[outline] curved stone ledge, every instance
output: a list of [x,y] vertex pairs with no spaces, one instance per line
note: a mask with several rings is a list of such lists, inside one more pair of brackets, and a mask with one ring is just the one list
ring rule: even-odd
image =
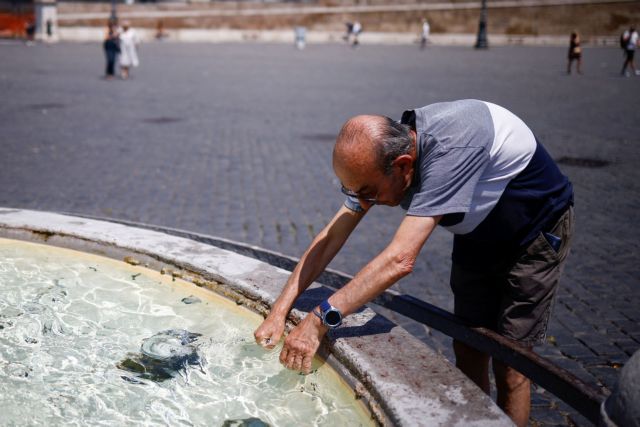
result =
[[[330,333],[320,353],[343,377],[353,388],[356,395],[364,399],[376,420],[383,425],[414,426],[495,426],[512,425],[511,420],[478,388],[443,357],[412,336],[405,330],[369,309],[365,309],[345,319],[344,326]],[[265,314],[279,294],[288,276],[288,272],[257,260],[209,245],[155,231],[127,226],[120,224],[46,212],[0,208],[0,237],[44,243],[110,257],[131,262],[140,262],[154,269],[178,276],[231,298],[253,310]],[[294,324],[322,299],[334,292],[329,288],[315,282],[295,306],[290,317]]]

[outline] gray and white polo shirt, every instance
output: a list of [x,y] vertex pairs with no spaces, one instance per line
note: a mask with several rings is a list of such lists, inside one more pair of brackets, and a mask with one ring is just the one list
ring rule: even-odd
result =
[[[520,246],[529,242],[554,219],[558,218],[573,200],[572,186],[524,122],[508,110],[492,103],[476,100],[462,100],[432,104],[405,112],[401,121],[415,128],[418,138],[418,156],[415,175],[412,184],[401,205],[407,211],[407,215],[422,216],[444,215],[439,224],[455,234],[477,242],[494,243],[499,242],[513,246]],[[355,211],[359,208],[357,199],[348,199],[344,204]]]

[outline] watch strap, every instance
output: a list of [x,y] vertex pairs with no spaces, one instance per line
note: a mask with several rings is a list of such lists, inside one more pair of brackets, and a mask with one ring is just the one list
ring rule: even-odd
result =
[[327,301],[329,300],[327,299],[320,304],[320,309],[322,314],[326,313],[328,311],[332,308],[331,304]]

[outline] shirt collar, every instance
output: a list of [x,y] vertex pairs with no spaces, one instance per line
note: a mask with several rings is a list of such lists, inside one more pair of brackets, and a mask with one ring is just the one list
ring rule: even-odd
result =
[[414,175],[410,187],[415,187],[419,185],[420,179],[420,171],[419,164],[420,166],[421,144],[420,142],[421,136],[420,132],[417,130],[416,121],[416,115],[415,110],[407,110],[403,112],[400,123],[410,126],[410,128],[416,132],[416,138],[415,142],[416,152],[416,159],[414,165]]

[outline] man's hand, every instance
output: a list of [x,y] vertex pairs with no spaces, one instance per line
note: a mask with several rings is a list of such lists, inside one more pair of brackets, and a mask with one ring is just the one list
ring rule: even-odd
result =
[[313,313],[309,313],[302,322],[291,331],[285,340],[283,348],[280,355],[280,362],[289,369],[293,370],[300,371],[306,374],[310,373],[313,359],[328,328],[322,324],[321,320]]
[[285,327],[285,317],[276,315],[271,313],[254,332],[254,337],[257,343],[267,349],[272,349],[276,346],[283,334]]
[[352,211],[343,205],[331,221],[315,238],[290,276],[282,292],[274,304],[269,315],[254,333],[255,340],[259,345],[272,350],[277,344],[284,333],[286,317],[295,301],[304,290],[321,274],[332,259],[345,242],[364,214]]

